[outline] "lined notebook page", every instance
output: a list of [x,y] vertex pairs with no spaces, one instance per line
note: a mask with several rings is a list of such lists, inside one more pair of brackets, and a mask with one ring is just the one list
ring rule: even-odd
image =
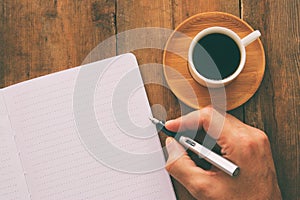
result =
[[[21,153],[22,162],[26,175],[26,180],[32,200],[47,199],[99,199],[103,200],[108,199],[175,199],[174,192],[167,172],[163,169],[155,172],[140,175],[119,172],[107,167],[97,160],[89,153],[80,140],[76,129],[72,104],[74,85],[80,68],[76,68],[51,75],[19,84],[5,89],[5,98],[13,128],[16,133],[16,141]],[[106,133],[108,140],[118,147],[129,151],[147,153],[161,148],[157,136],[146,139],[139,139],[124,135],[118,128],[108,110],[103,110],[103,105],[110,96],[109,89],[129,70],[139,67],[132,60],[132,56],[122,56],[123,62],[116,63],[109,68],[105,77],[111,77],[106,82],[100,82],[109,88],[104,87],[103,94],[99,93],[103,87],[99,86],[95,92],[95,113],[99,125],[103,125],[103,120],[110,131]],[[150,111],[147,99],[144,90],[139,90],[132,95],[131,104],[135,101],[136,107],[130,105],[133,120],[143,125],[149,117]],[[98,67],[103,67],[104,62],[100,62]],[[140,77],[136,77],[136,81],[142,81]],[[160,159],[163,163],[163,154]]]
[[14,138],[14,134],[11,128],[10,123],[2,93],[2,90],[0,90],[0,199],[13,200],[30,199],[25,180],[25,178],[18,153],[18,152]]

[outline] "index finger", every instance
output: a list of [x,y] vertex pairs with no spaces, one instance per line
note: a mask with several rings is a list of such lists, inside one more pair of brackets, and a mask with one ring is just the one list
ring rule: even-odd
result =
[[232,127],[230,121],[232,120],[241,122],[225,112],[218,111],[211,107],[205,107],[205,108],[190,113],[184,116],[178,118],[174,120],[167,121],[165,125],[167,129],[171,131],[178,132],[195,130],[203,128],[212,138],[216,139],[229,138],[233,136],[231,131]]

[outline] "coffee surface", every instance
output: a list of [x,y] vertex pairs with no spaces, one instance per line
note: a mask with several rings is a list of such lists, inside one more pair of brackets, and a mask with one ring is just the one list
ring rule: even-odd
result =
[[192,57],[194,65],[199,74],[209,79],[217,80],[221,80],[226,78],[233,74],[237,69],[239,65],[240,61],[240,52],[239,48],[233,39],[226,35],[218,33],[214,33],[205,36],[199,40],[197,44],[194,48]]

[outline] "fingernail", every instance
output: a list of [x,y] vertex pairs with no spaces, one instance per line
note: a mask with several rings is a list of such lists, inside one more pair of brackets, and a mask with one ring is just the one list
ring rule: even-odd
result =
[[166,139],[166,145],[169,145],[173,140],[173,138],[169,137]]
[[171,123],[175,120],[167,120],[169,121],[165,122],[165,126],[169,126],[167,125]]

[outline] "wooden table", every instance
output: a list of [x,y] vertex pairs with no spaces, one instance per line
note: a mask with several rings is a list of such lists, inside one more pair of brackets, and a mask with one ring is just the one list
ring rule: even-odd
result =
[[[221,11],[230,13],[247,21],[252,27],[261,31],[262,35],[261,39],[265,49],[267,66],[264,79],[257,93],[244,105],[230,112],[246,123],[264,130],[268,134],[278,175],[279,183],[284,199],[292,200],[300,198],[300,177],[300,144],[299,140],[300,132],[299,122],[300,105],[300,78],[299,73],[300,17],[299,0],[190,0],[186,1],[176,0],[135,0],[87,0],[83,1],[75,0],[42,0],[38,1],[26,0],[0,0],[0,88],[36,77],[79,65],[90,51],[98,44],[107,38],[131,29],[145,27],[160,27],[173,29],[185,19],[197,13],[211,11]],[[171,91],[157,84],[150,84],[146,86],[149,99],[151,105],[160,104],[165,108],[168,119],[178,117],[181,113],[178,101]],[[155,63],[162,63],[162,51],[155,49],[140,49],[134,51],[140,64]],[[153,80],[158,83],[165,84],[162,71],[158,69],[142,69],[143,80]],[[193,199],[179,183],[173,181],[178,199]],[[113,55],[121,51],[126,43],[119,43],[116,37],[114,45],[108,47],[106,51]],[[161,107],[157,106],[153,109],[154,115],[159,115]],[[184,106],[184,113],[193,110]]]

